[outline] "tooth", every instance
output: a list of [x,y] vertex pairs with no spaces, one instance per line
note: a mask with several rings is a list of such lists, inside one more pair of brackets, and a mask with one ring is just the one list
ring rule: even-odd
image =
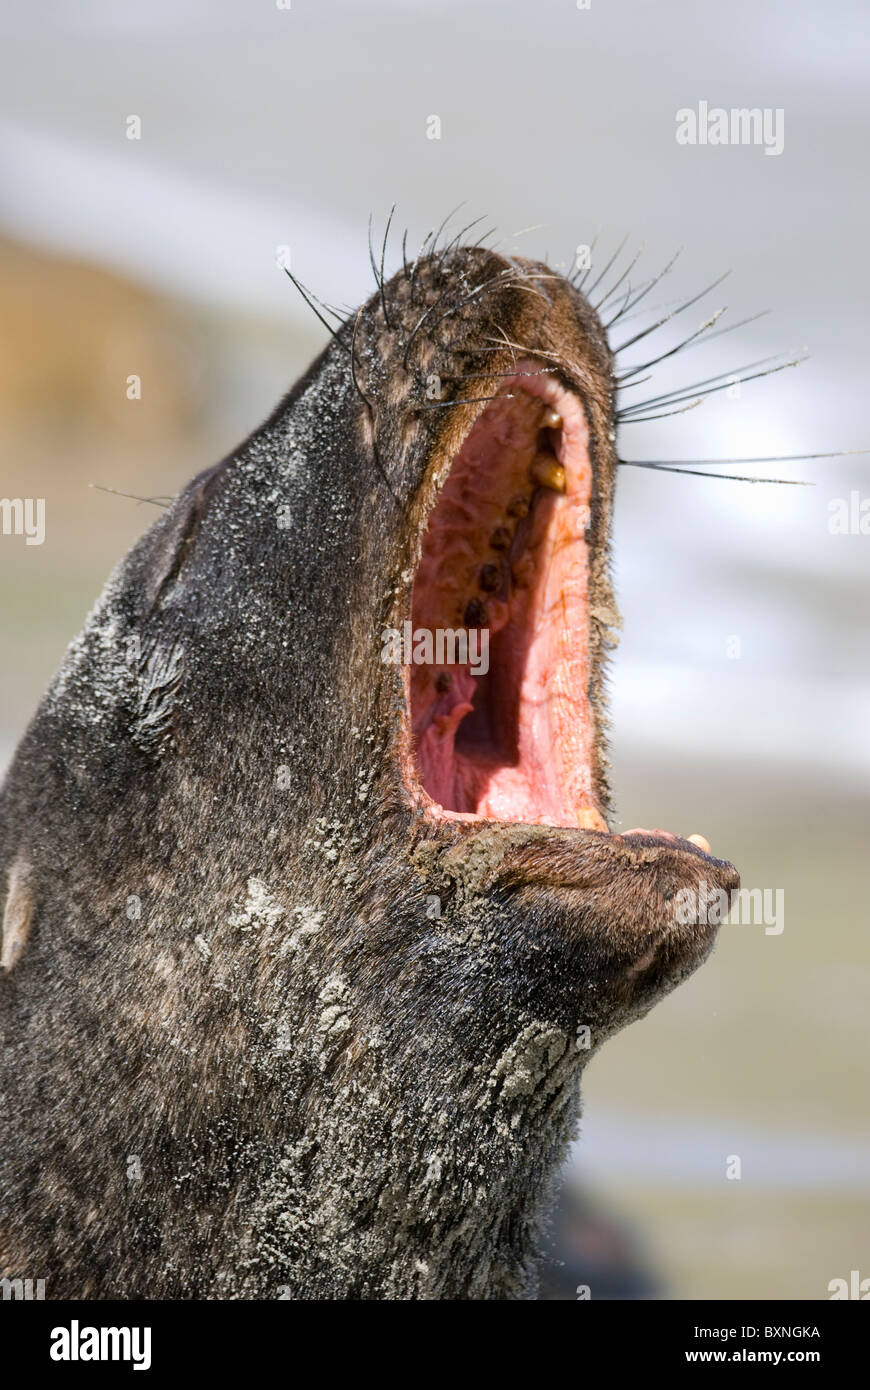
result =
[[560,493],[566,493],[566,479],[564,467],[559,464],[554,455],[544,452],[539,452],[531,464],[530,475],[535,483]]
[[496,550],[504,550],[509,548],[512,538],[512,534],[509,528],[505,526],[499,526],[493,531],[489,541],[490,547]]
[[516,518],[523,518],[528,514],[529,508],[529,503],[527,499],[521,496],[516,496],[508,505],[507,510],[509,515]]
[[482,591],[489,593],[493,593],[501,587],[502,579],[502,571],[500,566],[492,563],[486,563],[481,568],[478,575],[478,584]]
[[696,846],[706,853],[711,853],[711,848],[709,843],[705,837],[696,833],[688,836],[688,841]]
[[551,408],[547,408],[542,416],[541,423],[541,428],[560,429],[563,424],[562,418],[556,411]]
[[487,611],[483,603],[478,599],[474,598],[469,601],[466,606],[464,612],[464,626],[469,629],[478,629],[486,626],[487,615]]
[[576,812],[577,824],[579,828],[607,832],[607,825],[603,817],[597,809],[593,808],[585,808]]

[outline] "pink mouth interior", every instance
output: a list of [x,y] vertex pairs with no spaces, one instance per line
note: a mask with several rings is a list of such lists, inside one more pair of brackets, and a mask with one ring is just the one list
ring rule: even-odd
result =
[[489,671],[473,675],[473,662],[410,665],[410,701],[417,781],[442,813],[453,816],[606,829],[596,806],[591,771],[592,733],[588,692],[588,549],[586,540],[592,480],[586,420],[578,400],[547,375],[522,375],[540,370],[531,362],[522,364],[475,423],[456,458],[429,519],[413,589],[412,622],[415,639],[420,631],[487,629],[489,636]]

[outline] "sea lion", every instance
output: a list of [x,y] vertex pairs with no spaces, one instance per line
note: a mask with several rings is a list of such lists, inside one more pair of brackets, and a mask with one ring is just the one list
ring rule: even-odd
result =
[[[600,320],[574,284],[545,265],[455,244],[418,256],[335,330],[327,348],[265,423],[227,459],[196,478],[116,569],[20,744],[0,801],[0,859],[6,885],[0,1012],[3,1045],[0,1259],[4,1275],[45,1277],[47,1297],[148,1298],[508,1299],[534,1296],[539,1227],[579,1115],[578,1076],[606,1037],[645,1013],[709,954],[717,928],[676,911],[687,890],[736,887],[736,871],[695,843],[660,831],[608,834],[603,667],[618,619],[609,578],[610,519],[615,473],[613,360]],[[487,671],[452,657],[444,642],[470,632],[489,634]],[[409,625],[413,661],[384,659]]]

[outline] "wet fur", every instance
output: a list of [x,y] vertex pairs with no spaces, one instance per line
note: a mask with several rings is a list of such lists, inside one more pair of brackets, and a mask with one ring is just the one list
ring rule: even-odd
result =
[[[15,922],[28,921],[29,937],[0,982],[2,1142],[0,1161],[0,1273],[46,1279],[48,1297],[518,1298],[534,1293],[538,1226],[578,1119],[580,1070],[607,1035],[645,1012],[705,957],[713,932],[674,924],[673,893],[701,879],[733,887],[734,871],[693,849],[541,827],[437,825],[423,817],[400,776],[410,739],[401,669],[380,663],[380,631],[406,617],[422,527],[455,452],[484,403],[426,409],[426,375],[440,373],[448,400],[490,395],[520,354],[541,358],[584,402],[595,466],[590,611],[599,803],[607,808],[603,666],[616,617],[607,568],[615,467],[612,362],[602,327],[582,296],[544,266],[455,247],[400,272],[345,326],[277,410],[231,457],[190,484],[114,574],[23,739],[0,798],[0,861]],[[592,1051],[576,1045],[580,1025],[591,1027]]]

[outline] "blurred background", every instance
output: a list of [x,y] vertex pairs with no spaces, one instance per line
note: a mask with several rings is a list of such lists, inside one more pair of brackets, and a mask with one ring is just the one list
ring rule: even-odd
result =
[[[327,336],[276,264],[282,254],[305,283],[331,303],[355,305],[373,291],[365,234],[370,213],[379,238],[393,202],[398,208],[387,268],[397,268],[402,227],[412,250],[460,202],[453,229],[483,214],[509,249],[570,269],[577,246],[593,242],[593,279],[627,235],[618,271],[643,246],[630,280],[638,286],[684,246],[676,266],[613,337],[618,344],[730,268],[719,288],[622,358],[630,366],[666,351],[724,304],[723,326],[768,309],[768,315],[663,363],[632,401],[772,357],[813,354],[803,365],[713,396],[692,412],[622,428],[623,459],[685,459],[827,452],[870,447],[866,402],[868,10],[857,0],[710,3],[577,0],[398,1],[80,0],[75,4],[4,6],[0,95],[0,495],[46,499],[45,543],[0,535],[0,762],[4,763],[113,564],[157,515],[153,506],[88,487],[91,483],[146,497],[170,495],[259,424]],[[745,887],[784,891],[784,931],[769,936],[761,925],[724,926],[713,960],[646,1019],[611,1041],[586,1072],[583,1132],[573,1156],[550,1297],[567,1297],[585,1277],[594,1296],[824,1298],[832,1278],[870,1277],[868,716],[870,535],[831,533],[830,504],[870,496],[870,455],[722,470],[811,481],[801,488],[620,469],[613,564],[626,629],[612,665],[614,783],[619,823],[702,833],[740,868]],[[785,149],[677,145],[676,111],[699,105],[783,109]],[[141,400],[126,398],[131,375],[141,378]]]

